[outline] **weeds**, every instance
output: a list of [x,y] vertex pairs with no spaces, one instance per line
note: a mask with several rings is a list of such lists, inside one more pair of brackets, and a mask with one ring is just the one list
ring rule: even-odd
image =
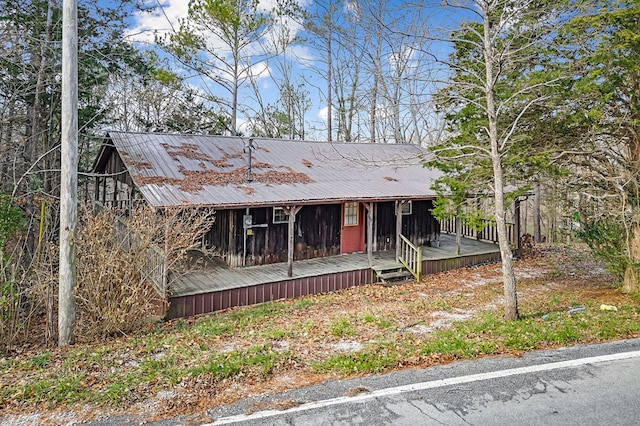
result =
[[[78,280],[77,295],[79,335],[87,339],[104,338],[113,335],[121,335],[140,328],[150,321],[167,298],[162,289],[162,270],[156,265],[162,265],[166,268],[185,261],[187,252],[206,230],[211,220],[206,214],[192,214],[177,210],[164,212],[162,217],[150,209],[140,208],[124,219],[117,216],[113,211],[105,209],[95,214],[86,209],[82,209],[76,244],[78,248]],[[163,265],[164,259],[171,259],[171,265]]]
[[381,372],[389,369],[397,365],[401,355],[391,343],[376,343],[368,346],[365,350],[349,354],[340,354],[330,357],[323,361],[312,364],[313,370],[320,373],[329,372],[344,375],[352,374],[375,373]]
[[329,329],[331,334],[335,337],[346,337],[355,335],[356,333],[354,326],[351,324],[351,320],[347,317],[341,316],[332,321],[329,325]]

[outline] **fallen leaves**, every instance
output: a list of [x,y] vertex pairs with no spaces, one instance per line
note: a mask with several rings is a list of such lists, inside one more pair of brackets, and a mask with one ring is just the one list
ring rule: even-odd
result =
[[[71,369],[85,372],[81,385],[86,389],[105,388],[111,375],[132,375],[147,367],[151,373],[154,365],[169,366],[180,372],[173,387],[157,376],[136,390],[129,405],[123,404],[118,412],[154,413],[157,418],[201,412],[210,407],[232,402],[252,396],[271,394],[320,382],[336,375],[314,372],[310,365],[339,356],[352,357],[358,354],[371,353],[375,355],[398,354],[397,362],[391,368],[423,367],[455,361],[460,355],[438,352],[423,354],[419,351],[434,330],[450,327],[453,322],[501,309],[502,297],[501,269],[498,263],[426,276],[420,283],[408,283],[391,287],[375,285],[357,287],[329,294],[308,296],[302,299],[275,302],[267,315],[250,315],[252,308],[239,308],[206,316],[173,321],[138,336],[111,340],[105,345],[98,343],[85,346],[85,355],[71,366],[62,350],[52,348],[46,369],[47,378]],[[544,313],[549,294],[562,294],[569,301],[589,300],[596,306],[623,306],[634,302],[610,285],[611,277],[604,272],[598,263],[577,248],[548,247],[536,249],[536,255],[515,262],[521,306]],[[242,374],[215,381],[213,375],[188,373],[215,360],[225,359],[251,352],[252,348],[263,348],[252,355],[266,366],[266,370],[242,370]],[[43,348],[34,347],[1,362],[0,382],[13,385],[23,379],[35,380],[39,373],[20,366],[28,364]],[[290,408],[303,402],[287,399],[255,404],[250,410]],[[523,352],[496,346],[490,353],[506,353],[517,356]],[[233,330],[213,333],[215,322],[221,331],[223,322],[233,321]],[[344,336],[336,332],[335,326],[346,323],[352,332]],[[5,410],[21,410],[20,406],[6,400],[1,403]],[[363,387],[355,387],[346,393],[351,397],[369,391]],[[89,357],[102,362],[89,361]]]

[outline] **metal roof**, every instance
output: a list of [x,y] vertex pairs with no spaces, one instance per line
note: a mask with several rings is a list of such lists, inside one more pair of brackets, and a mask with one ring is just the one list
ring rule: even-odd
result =
[[101,172],[114,146],[126,166],[133,180],[145,199],[154,207],[165,207],[191,205],[224,208],[263,205],[317,204],[326,202],[413,199],[435,199],[435,192],[429,188],[440,172],[422,167],[428,151],[416,145],[337,143],[258,138],[253,138],[252,163],[252,182],[247,181],[248,152],[245,148],[250,138],[225,136],[111,132],[106,137],[105,145],[95,163],[95,172]]

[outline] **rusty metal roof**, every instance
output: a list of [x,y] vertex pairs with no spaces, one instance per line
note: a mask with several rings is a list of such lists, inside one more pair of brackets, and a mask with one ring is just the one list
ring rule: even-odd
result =
[[258,138],[253,138],[252,163],[252,182],[247,181],[248,152],[245,148],[250,138],[241,137],[147,133],[110,132],[106,138],[105,145],[95,163],[95,172],[101,172],[114,148],[118,152],[133,180],[145,199],[154,207],[166,207],[191,205],[224,208],[264,205],[314,204],[339,201],[362,201],[435,198],[435,193],[429,186],[440,175],[438,171],[422,167],[428,151],[415,145],[337,143]]

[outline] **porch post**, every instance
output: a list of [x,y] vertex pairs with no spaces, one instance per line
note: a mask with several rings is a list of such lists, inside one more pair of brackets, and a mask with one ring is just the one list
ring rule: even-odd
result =
[[101,198],[102,204],[105,208],[106,206],[106,199],[107,185],[107,181],[108,179],[106,175],[105,176],[102,181],[102,200]]
[[400,200],[396,202],[396,237],[395,241],[396,247],[396,260],[399,261],[401,254],[400,249],[401,251],[400,237],[402,229],[402,212],[403,206],[406,201],[404,200]]
[[236,243],[236,211],[232,209],[228,210],[229,230],[227,254],[227,264],[232,267],[236,267],[239,266],[237,260],[236,252],[237,248]]
[[456,239],[456,256],[460,256],[461,251],[461,247],[462,227],[461,219],[459,216],[455,216]]
[[367,251],[369,266],[372,266],[373,239],[373,210],[374,202],[368,203],[363,203],[367,211]]
[[113,199],[113,203],[112,208],[117,209],[119,209],[118,200],[118,179],[116,178],[114,178],[114,186]]
[[378,251],[378,247],[377,228],[378,208],[378,203],[373,203],[373,213],[374,217],[373,230],[373,249],[374,251]]
[[516,240],[512,242],[516,250],[520,249],[520,245],[521,211],[521,202],[519,198],[516,198],[515,202],[514,211],[514,216],[515,222],[513,231],[514,235],[511,237]]
[[96,203],[100,201],[100,178],[99,176],[95,176],[94,187],[94,203],[91,204],[95,206]]
[[292,273],[294,253],[294,231],[295,217],[302,207],[303,206],[286,206],[284,208],[288,215],[288,263],[287,276],[292,277]]

